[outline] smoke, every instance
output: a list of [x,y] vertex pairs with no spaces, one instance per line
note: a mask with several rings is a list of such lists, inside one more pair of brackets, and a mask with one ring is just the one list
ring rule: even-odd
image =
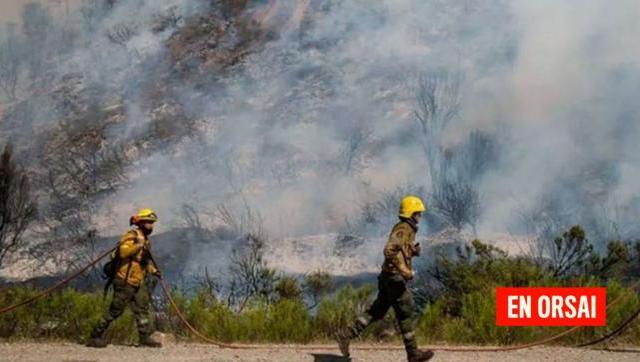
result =
[[[631,45],[638,26],[629,14],[637,9],[638,3],[622,2],[614,5],[589,0],[579,10],[571,2],[514,2],[513,12],[522,34],[519,44],[518,58],[502,89],[504,96],[500,112],[513,138],[506,151],[506,161],[503,167],[483,181],[490,213],[486,218],[490,228],[514,222],[509,217],[514,207],[531,208],[545,198],[553,199],[566,215],[565,223],[579,223],[593,229],[610,222],[626,228],[613,210],[623,208],[637,216],[638,209],[631,206],[637,196],[635,184],[627,176],[640,166],[637,156],[638,112],[632,89],[638,80],[638,51]],[[631,233],[614,235],[613,230],[604,230],[600,237],[630,237]],[[514,198],[504,198],[505,192],[512,192]]]
[[[268,229],[279,236],[329,232],[340,228],[345,221],[362,213],[362,203],[378,201],[362,199],[366,197],[382,198],[385,191],[411,183],[415,192],[427,186],[428,171],[414,119],[416,79],[420,73],[452,64],[469,72],[498,72],[489,59],[506,57],[513,45],[511,37],[497,33],[505,29],[481,29],[478,34],[467,33],[468,21],[480,24],[482,16],[489,17],[493,24],[505,23],[509,16],[500,12],[466,9],[464,4],[427,3],[408,1],[371,6],[362,2],[352,1],[309,6],[299,28],[278,28],[277,38],[246,58],[243,67],[222,80],[224,91],[208,89],[191,92],[185,90],[183,103],[195,99],[207,105],[199,115],[214,129],[197,147],[197,165],[211,165],[185,171],[169,156],[161,168],[164,178],[151,177],[161,184],[167,179],[167,169],[177,169],[177,175],[188,175],[190,179],[207,180],[214,187],[176,188],[193,193],[199,209],[210,209],[212,205],[237,202],[239,194],[264,215]],[[430,13],[435,22],[423,23],[424,17]],[[504,41],[500,44],[482,46],[489,41]],[[459,36],[460,45],[451,44]],[[186,200],[181,196],[174,200]]]
[[[363,204],[397,189],[431,190],[428,165],[414,112],[420,73],[446,71],[464,73],[462,112],[443,133],[440,147],[450,150],[463,143],[474,129],[487,133],[499,146],[498,162],[473,180],[483,200],[478,228],[482,232],[535,232],[521,217],[539,211],[558,216],[558,224],[580,223],[610,237],[612,222],[629,237],[639,210],[638,109],[634,100],[638,90],[640,50],[634,44],[640,26],[634,17],[640,4],[632,0],[609,3],[598,1],[473,1],[410,0],[375,2],[360,0],[316,2],[269,4],[252,4],[244,17],[267,13],[262,31],[269,36],[259,39],[243,39],[244,33],[228,24],[227,33],[210,46],[236,48],[252,42],[242,60],[215,73],[197,65],[179,74],[168,46],[178,33],[213,10],[206,1],[120,1],[92,25],[94,29],[55,70],[60,74],[79,72],[87,83],[101,85],[124,105],[126,121],[110,134],[108,142],[144,138],[153,126],[152,105],[151,84],[163,89],[180,105],[196,133],[145,149],[138,146],[139,158],[132,166],[130,185],[117,190],[104,204],[111,222],[100,231],[105,234],[118,233],[133,208],[150,205],[161,215],[160,230],[180,225],[182,204],[188,204],[200,212],[207,227],[217,227],[216,209],[221,205],[239,209],[245,202],[262,215],[267,231],[275,237],[333,232],[358,219]],[[155,18],[169,9],[182,21],[161,31],[153,31]],[[91,22],[91,17],[78,15],[76,22]]]

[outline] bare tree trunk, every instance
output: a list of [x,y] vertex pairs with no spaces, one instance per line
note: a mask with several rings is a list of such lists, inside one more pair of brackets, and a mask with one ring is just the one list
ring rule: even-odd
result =
[[31,195],[29,181],[25,171],[18,167],[12,159],[12,146],[6,145],[0,159],[0,267],[5,257],[10,253],[14,252],[24,245],[24,240],[21,238],[31,222],[35,219],[37,211],[35,200]]

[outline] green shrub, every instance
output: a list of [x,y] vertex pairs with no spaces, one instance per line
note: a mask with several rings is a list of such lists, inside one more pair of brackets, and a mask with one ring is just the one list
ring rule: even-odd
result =
[[336,332],[340,331],[349,325],[359,313],[363,312],[371,301],[374,288],[370,285],[358,289],[348,286],[341,288],[334,297],[326,298],[322,299],[319,303],[314,325],[315,329],[320,332],[319,337],[323,339],[333,339]]
[[[18,308],[12,312],[0,315],[0,336],[4,338],[31,338],[64,339],[72,340],[80,343],[85,342],[87,337],[108,306],[109,299],[103,299],[102,293],[82,293],[70,288],[68,288],[37,300],[32,304]],[[115,343],[134,343],[136,339],[135,328],[130,328],[133,322],[132,314],[128,312],[113,325],[107,334]],[[0,296],[0,302],[3,306],[13,304],[33,296],[38,291],[29,287],[16,287],[14,288],[4,288]]]
[[[567,329],[566,327],[499,327],[495,325],[495,288],[499,286],[607,286],[608,303],[622,295],[621,301],[607,310],[608,327],[582,328],[554,342],[559,344],[574,345],[603,336],[624,321],[630,313],[640,307],[640,297],[631,289],[622,287],[620,280],[626,281],[632,277],[626,274],[614,277],[604,266],[621,265],[615,272],[635,270],[638,254],[622,248],[620,243],[612,244],[607,255],[598,260],[593,256],[589,268],[598,267],[599,273],[556,275],[538,263],[523,257],[510,257],[496,247],[477,241],[459,250],[456,259],[440,257],[432,273],[444,285],[444,292],[431,300],[417,317],[417,335],[420,343],[451,343],[489,345],[508,345],[526,343],[546,338]],[[283,343],[303,343],[333,340],[336,332],[346,327],[369,306],[375,296],[375,286],[369,285],[357,288],[347,285],[330,294],[332,282],[326,273],[318,273],[306,277],[302,290],[296,278],[281,277],[276,287],[277,298],[251,298],[239,313],[211,295],[210,291],[204,290],[188,297],[174,290],[173,298],[188,320],[197,329],[211,338],[226,342]],[[14,311],[0,315],[0,338],[64,339],[84,343],[90,331],[109,305],[110,298],[103,299],[101,293],[82,293],[70,288],[55,293]],[[128,311],[107,332],[113,343],[130,344],[137,342],[137,335],[132,313]],[[399,340],[393,312],[391,309],[383,320],[368,328],[362,337],[369,340]],[[186,339],[194,338],[177,317],[171,307],[166,302],[159,319],[160,329]],[[29,287],[0,287],[0,308],[32,297],[39,290]],[[637,344],[640,339],[640,320],[636,320],[618,339]],[[306,300],[301,294],[304,289],[308,294]]]
[[[345,327],[370,304],[374,296],[374,287],[369,285],[361,288],[343,287],[334,295],[323,298],[315,311],[311,311],[300,299],[282,299],[274,303],[253,304],[238,314],[226,306],[202,293],[188,298],[174,291],[173,297],[190,322],[204,334],[214,339],[227,342],[284,343],[308,343],[314,341],[332,341],[336,331]],[[462,296],[460,312],[457,316],[448,313],[447,299],[442,297],[427,305],[417,319],[417,335],[421,343],[436,343],[443,342],[460,344],[501,345],[525,343],[551,336],[567,328],[513,327],[495,327],[495,297],[490,297],[483,291],[472,291]],[[90,331],[108,306],[111,298],[103,299],[101,293],[82,293],[69,288],[0,316],[0,338],[61,339],[84,343]],[[603,336],[629,316],[630,312],[640,307],[640,297],[628,288],[622,288],[618,282],[611,282],[608,286],[608,301],[625,294],[620,302],[608,310],[608,327],[583,328],[561,339],[558,343],[573,345]],[[128,310],[108,329],[108,336],[114,344],[134,344],[138,339],[132,312]],[[389,339],[398,342],[397,329],[392,309],[384,319],[368,328],[362,338],[371,340]],[[0,306],[6,306],[34,295],[36,290],[27,286],[0,289]],[[163,330],[188,339],[193,338],[170,308],[166,306],[169,319]],[[640,324],[636,321],[623,334],[620,339],[629,343],[637,343],[640,332]]]

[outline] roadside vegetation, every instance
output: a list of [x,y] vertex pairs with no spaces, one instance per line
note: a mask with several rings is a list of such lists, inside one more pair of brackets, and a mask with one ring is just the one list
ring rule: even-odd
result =
[[[421,343],[500,345],[524,343],[547,337],[560,332],[563,328],[515,327],[495,327],[495,286],[607,286],[609,301],[624,293],[623,300],[607,311],[608,327],[584,328],[561,339],[558,343],[569,345],[590,340],[605,334],[640,306],[640,299],[636,292],[624,286],[635,280],[640,269],[639,243],[609,242],[606,252],[600,256],[594,252],[580,227],[575,226],[553,241],[560,259],[538,259],[524,256],[512,257],[503,251],[478,240],[458,248],[453,256],[440,255],[426,268],[419,273],[419,278],[413,283],[418,301],[417,330]],[[233,295],[224,295],[214,279],[205,274],[194,292],[174,291],[174,297],[192,324],[206,335],[224,342],[291,343],[330,342],[336,330],[345,326],[358,313],[362,312],[375,296],[375,286],[369,284],[359,287],[344,285],[338,288],[329,274],[322,272],[311,273],[300,280],[267,268],[261,258],[260,243],[254,237],[246,254],[237,255],[239,268],[231,282]],[[82,292],[69,288],[14,311],[0,316],[0,339],[59,339],[82,342],[108,305],[109,298],[103,298],[102,292]],[[171,333],[185,340],[193,339],[156,289],[154,301],[156,325],[160,331]],[[398,332],[391,311],[386,318],[369,329],[362,338],[368,341],[399,342]],[[113,343],[132,344],[137,340],[132,315],[128,312],[108,332]],[[26,286],[1,288],[0,305],[5,306],[26,299],[39,290]],[[640,338],[640,324],[636,321],[617,340],[635,344]]]

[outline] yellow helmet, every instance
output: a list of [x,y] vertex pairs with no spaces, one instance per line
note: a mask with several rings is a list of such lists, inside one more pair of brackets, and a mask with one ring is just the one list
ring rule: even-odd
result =
[[419,197],[411,195],[407,195],[409,196],[404,197],[401,201],[399,212],[399,216],[405,218],[411,218],[415,212],[423,212],[427,210],[423,202]]
[[144,221],[145,222],[156,222],[158,218],[157,217],[156,213],[151,209],[147,208],[141,208],[136,215],[132,216],[130,220],[130,224],[136,224]]

